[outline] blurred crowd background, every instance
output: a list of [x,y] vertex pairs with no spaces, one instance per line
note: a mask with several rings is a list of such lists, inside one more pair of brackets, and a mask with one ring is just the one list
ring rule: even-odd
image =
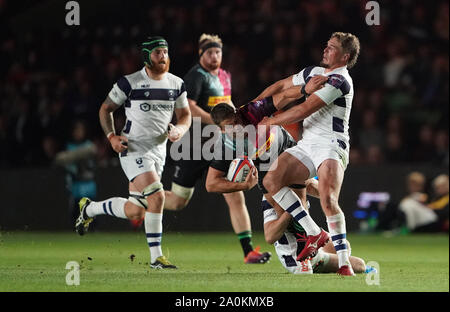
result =
[[[362,50],[357,64],[350,72],[354,81],[355,93],[351,118],[351,165],[382,164],[424,162],[448,168],[449,45],[449,1],[380,1],[381,19],[379,26],[367,26],[365,1],[238,0],[234,1],[92,1],[79,1],[81,10],[81,26],[65,26],[65,1],[25,1],[19,7],[12,1],[0,0],[0,147],[0,168],[42,167],[51,165],[57,155],[71,139],[71,126],[75,120],[84,120],[88,136],[97,147],[97,161],[100,166],[118,165],[117,160],[102,132],[98,120],[98,109],[115,82],[121,75],[132,73],[142,67],[138,45],[147,35],[162,35],[169,41],[172,73],[181,77],[198,61],[198,38],[203,32],[220,35],[224,43],[223,67],[232,74],[234,104],[241,105],[252,99],[271,83],[296,73],[303,68],[319,61],[326,42],[334,31],[350,31],[360,38]],[[119,111],[116,122],[119,128],[124,119]]]

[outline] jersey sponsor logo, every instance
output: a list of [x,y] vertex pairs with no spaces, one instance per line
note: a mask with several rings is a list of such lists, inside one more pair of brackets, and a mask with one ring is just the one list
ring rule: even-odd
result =
[[161,104],[163,103],[157,104],[141,103],[140,105],[140,109],[145,112],[147,112],[151,110],[154,111],[173,111],[174,104],[168,103],[170,104]]
[[206,104],[210,107],[213,107],[220,103],[226,102],[224,103],[230,103],[231,105],[231,96],[227,95],[229,96],[210,96],[208,100],[208,104]]
[[144,103],[140,104],[140,109],[145,112],[149,111],[151,109],[151,105],[147,103]]

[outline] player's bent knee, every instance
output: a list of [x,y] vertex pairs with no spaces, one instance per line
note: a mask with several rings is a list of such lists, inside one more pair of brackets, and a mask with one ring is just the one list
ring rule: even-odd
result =
[[125,208],[125,213],[128,219],[133,220],[139,220],[143,218],[145,214],[145,212],[146,206],[142,205],[138,202],[137,203],[133,202],[129,199],[129,200]]
[[158,203],[160,202],[163,203],[165,198],[165,192],[164,194],[163,184],[158,181],[151,184],[144,188],[142,192],[142,196],[146,199],[148,204],[149,199]]
[[134,191],[130,191],[129,197],[128,200],[130,202],[134,205],[142,208],[147,209],[147,203],[146,199],[141,193]]
[[272,170],[272,172],[267,173],[263,180],[263,184],[267,191],[272,194],[276,193],[280,188],[279,182],[277,180],[275,175]]

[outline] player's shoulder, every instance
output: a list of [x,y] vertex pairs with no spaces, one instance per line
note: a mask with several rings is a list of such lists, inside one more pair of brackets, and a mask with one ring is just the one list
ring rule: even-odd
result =
[[345,94],[349,93],[353,88],[353,82],[351,77],[348,72],[348,70],[344,67],[336,70],[332,72],[328,75],[329,78],[327,82],[334,87],[338,89],[342,89],[340,90]]
[[297,78],[299,78],[301,77],[305,82],[309,80],[309,78],[315,75],[322,74],[324,73],[325,69],[322,67],[314,65],[310,65],[305,67],[296,74]]
[[[142,80],[142,75],[141,70],[134,72],[120,77],[117,81],[117,83],[122,90],[130,90],[135,88],[138,84],[138,82]],[[128,92],[123,91],[126,93]]]
[[207,71],[207,70],[202,67],[198,62],[197,64],[190,68],[188,72],[186,73],[185,77],[190,76],[206,76],[208,72]]
[[181,86],[184,82],[184,80],[180,77],[173,74],[169,72],[167,72],[166,75],[167,75],[167,79],[172,82],[179,86]]
[[318,74],[322,74],[325,72],[325,68],[320,66],[312,65],[308,66],[303,69],[303,74],[305,78],[309,76],[318,75]]
[[227,76],[230,77],[231,75],[232,74],[228,71],[222,68],[219,68],[219,75]]

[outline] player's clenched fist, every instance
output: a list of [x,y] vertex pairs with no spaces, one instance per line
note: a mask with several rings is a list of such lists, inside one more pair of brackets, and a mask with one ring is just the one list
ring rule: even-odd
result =
[[173,124],[169,123],[168,135],[168,139],[172,142],[175,142],[179,140],[184,135],[187,130],[187,127],[183,126],[184,125],[174,126]]
[[311,94],[318,90],[322,88],[327,81],[329,77],[321,75],[315,75],[317,76],[313,76],[305,86],[305,90],[307,94]]
[[108,136],[108,138],[112,147],[115,152],[120,153],[124,151],[128,148],[127,145],[128,141],[127,137],[123,136],[119,136],[112,134]]

